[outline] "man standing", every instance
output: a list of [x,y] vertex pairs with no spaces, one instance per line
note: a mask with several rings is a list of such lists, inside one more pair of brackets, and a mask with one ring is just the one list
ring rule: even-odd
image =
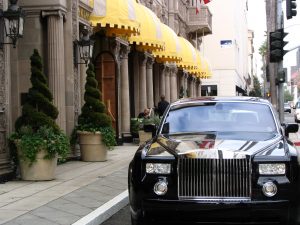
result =
[[161,101],[159,103],[158,101],[158,106],[157,111],[160,117],[161,116],[164,114],[164,113],[169,104],[170,103],[165,100],[165,95],[161,95],[161,99],[160,97]]

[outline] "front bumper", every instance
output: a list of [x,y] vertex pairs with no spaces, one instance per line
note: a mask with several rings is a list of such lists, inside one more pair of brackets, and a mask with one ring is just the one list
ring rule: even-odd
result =
[[144,200],[142,206],[142,213],[147,220],[161,221],[159,222],[165,221],[174,225],[176,221],[185,222],[196,222],[201,224],[226,222],[229,223],[234,222],[246,224],[259,224],[270,223],[275,224],[280,222],[286,224],[288,224],[289,201],[268,201],[232,202],[210,202],[167,200],[158,200],[155,199],[151,200]]

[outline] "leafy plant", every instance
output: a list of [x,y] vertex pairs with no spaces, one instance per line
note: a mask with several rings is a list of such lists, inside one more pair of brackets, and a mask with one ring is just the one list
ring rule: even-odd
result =
[[47,152],[45,158],[48,159],[54,158],[57,154],[63,158],[66,157],[69,150],[69,141],[67,137],[54,122],[58,115],[58,111],[52,102],[53,98],[47,84],[47,80],[42,71],[42,60],[37,50],[35,49],[31,58],[31,79],[32,87],[28,90],[28,95],[22,109],[22,115],[16,120],[15,127],[16,132],[9,137],[12,154],[16,155],[16,144],[19,149],[21,157],[31,162],[35,162],[37,153],[43,149]]
[[105,112],[105,105],[100,101],[101,97],[101,94],[98,88],[98,83],[95,77],[94,66],[90,62],[86,73],[87,73],[84,97],[85,103],[82,108],[82,112],[78,119],[78,125],[75,129],[73,139],[73,143],[77,139],[76,135],[78,131],[101,132],[103,141],[106,146],[111,149],[116,145],[115,134],[111,124],[111,120],[109,116]]
[[138,131],[141,130],[143,130],[145,125],[148,125],[153,124],[157,126],[160,124],[160,117],[157,115],[155,115],[149,118],[132,118],[131,121],[131,133],[133,134],[137,134],[138,136]]
[[53,128],[45,126],[40,127],[37,131],[28,126],[24,126],[20,128],[19,132],[11,135],[10,141],[15,142],[18,147],[22,150],[20,153],[19,157],[25,160],[29,160],[30,164],[36,161],[36,157],[38,153],[42,150],[46,150],[47,153],[44,158],[47,159],[51,159],[59,155],[63,159],[66,157],[69,151],[69,141],[66,135],[62,132],[56,132]]

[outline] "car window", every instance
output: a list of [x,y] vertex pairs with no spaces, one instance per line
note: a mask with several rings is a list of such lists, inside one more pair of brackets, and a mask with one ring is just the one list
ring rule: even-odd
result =
[[300,102],[298,102],[297,101],[296,106],[295,108],[299,109],[300,107]]
[[164,123],[167,124],[168,130],[163,132],[171,134],[173,133],[190,132],[205,132],[209,131],[222,132],[236,132],[240,131],[249,132],[276,132],[276,125],[270,107],[264,104],[258,104],[234,102],[218,102],[214,103],[207,103],[200,105],[187,106],[171,108]]

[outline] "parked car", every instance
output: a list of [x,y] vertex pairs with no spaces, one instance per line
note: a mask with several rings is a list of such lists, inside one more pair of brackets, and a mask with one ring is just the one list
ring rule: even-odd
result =
[[291,113],[291,107],[289,103],[284,103],[284,112],[287,112]]
[[294,110],[294,114],[295,122],[297,122],[297,124],[300,120],[300,102],[297,102],[295,105]]
[[195,99],[183,99],[171,104],[166,111],[158,127],[152,127],[156,132],[154,138],[138,148],[136,153],[129,166],[128,177],[129,197],[130,201],[132,225],[156,224],[156,222],[172,224],[197,222],[202,224],[228,222],[265,224],[265,222],[286,224],[296,224],[299,209],[300,189],[300,170],[298,154],[292,142],[288,139],[289,133],[298,132],[298,124],[292,123],[281,124],[276,115],[276,111],[268,101],[263,99],[247,97],[224,98],[218,97],[206,97]]

